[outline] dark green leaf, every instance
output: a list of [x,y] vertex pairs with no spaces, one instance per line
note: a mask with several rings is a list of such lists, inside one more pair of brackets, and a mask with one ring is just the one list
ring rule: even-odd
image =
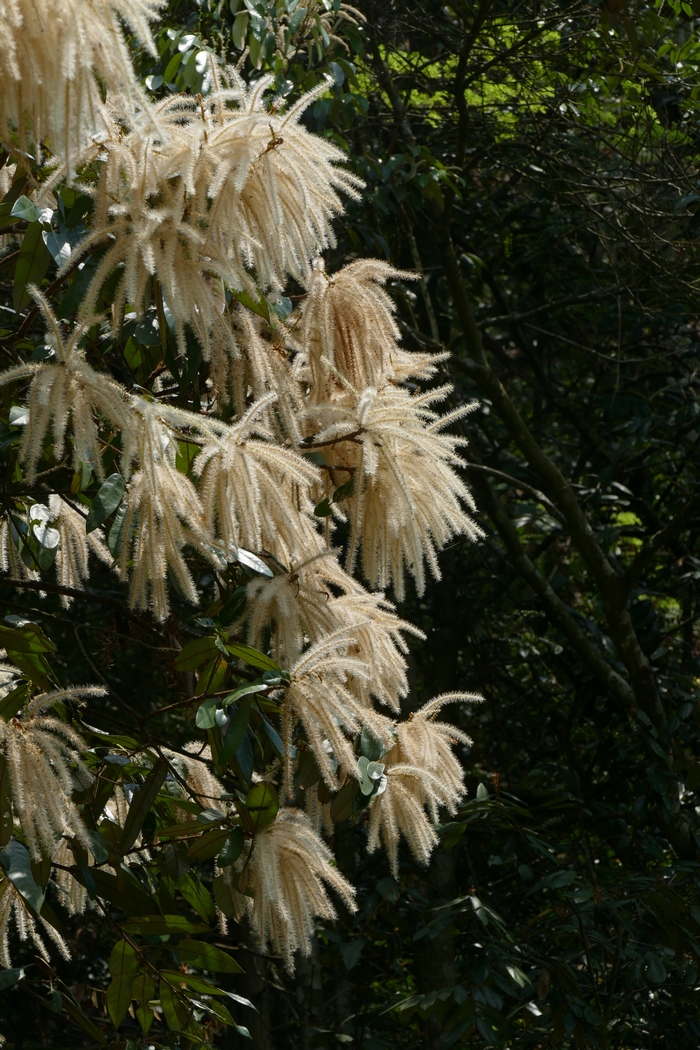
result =
[[213,728],[216,724],[216,714],[218,703],[217,699],[212,697],[204,701],[197,710],[195,721],[197,727],[204,730]]
[[24,235],[16,266],[13,290],[13,307],[18,312],[24,309],[30,300],[30,294],[27,286],[33,284],[39,286],[51,261],[51,257],[42,237],[42,225],[38,222],[32,222]]
[[282,670],[270,657],[252,647],[239,643],[227,643],[226,648],[229,654],[253,666],[266,670],[282,672]]
[[166,778],[168,771],[168,763],[163,759],[159,759],[142,785],[134,792],[125,823],[120,843],[120,850],[124,854],[129,852],[137,839],[147,815],[151,808]]
[[113,979],[107,989],[106,996],[107,1008],[114,1027],[118,1028],[125,1016],[131,1002],[131,992],[132,984],[138,968],[138,959],[133,947],[126,940],[122,939],[115,944],[112,950],[109,961],[109,970]]
[[10,692],[0,700],[0,716],[4,721],[8,721],[16,715],[24,705],[28,697],[29,687],[28,683],[22,683]]
[[359,785],[354,779],[350,779],[346,783],[340,790],[332,801],[330,813],[333,820],[340,821],[348,819],[353,814],[353,800],[360,790]]
[[144,970],[134,978],[131,991],[132,999],[140,1004],[135,1012],[144,1036],[148,1033],[154,1019],[154,1014],[147,1004],[155,997],[155,987],[152,977]]
[[326,497],[314,507],[314,514],[319,517],[326,517],[332,514],[332,507],[329,498]]
[[29,223],[37,222],[40,217],[40,211],[33,202],[31,202],[24,194],[16,200],[11,209],[10,214],[13,218],[27,221]]
[[211,858],[217,855],[230,834],[227,829],[214,829],[205,833],[195,840],[190,846],[188,852],[188,857],[191,861],[200,862]]
[[97,867],[85,868],[79,866],[72,870],[75,878],[98,896],[110,902],[130,915],[148,915],[153,913],[154,902],[145,889],[134,879],[126,879]]
[[0,992],[4,991],[16,985],[21,980],[24,975],[24,970],[20,968],[11,968],[0,971]]
[[179,942],[173,949],[182,962],[191,965],[214,972],[233,973],[243,972],[242,967],[229,955],[221,949],[209,944],[192,940],[188,938]]
[[245,841],[243,831],[241,827],[236,827],[229,835],[226,842],[219,855],[217,863],[221,869],[232,864],[236,861],[242,852]]
[[115,511],[121,502],[125,491],[124,481],[120,475],[115,473],[106,479],[95,496],[91,504],[86,521],[86,532],[90,533],[105,522],[110,515]]
[[180,893],[190,906],[205,920],[212,920],[215,915],[214,900],[206,889],[197,875],[193,872],[189,872],[180,878],[177,885]]
[[266,782],[262,782],[253,786],[246,797],[246,805],[253,821],[253,831],[259,830],[274,821],[278,810],[278,799],[277,792],[273,785]]
[[47,638],[36,624],[31,622],[25,622],[20,629],[14,629],[0,624],[0,644],[8,650],[17,653],[29,653],[33,654],[50,652],[54,652],[57,647]]
[[187,1025],[191,1011],[180,996],[162,979],[159,990],[160,1002],[167,1025],[171,1030],[182,1031]]
[[159,936],[169,934],[183,934],[188,933],[197,934],[209,932],[209,926],[198,923],[194,923],[178,915],[151,915],[142,918],[130,920],[122,924],[122,928],[128,935],[135,934],[150,936]]
[[195,639],[183,648],[175,659],[175,668],[180,672],[193,670],[210,660],[217,653],[216,636],[207,636],[202,638]]
[[249,697],[244,697],[239,703],[232,715],[224,738],[219,761],[221,766],[225,766],[236,753],[245,737],[249,722],[251,704]]
[[41,911],[44,901],[44,892],[36,882],[32,870],[30,856],[25,846],[15,839],[11,839],[0,854],[0,863],[11,881],[23,898],[38,915]]
[[245,696],[261,692],[265,692],[269,690],[270,686],[267,682],[256,681],[244,685],[238,688],[224,698],[221,703],[222,708],[226,708],[240,699]]

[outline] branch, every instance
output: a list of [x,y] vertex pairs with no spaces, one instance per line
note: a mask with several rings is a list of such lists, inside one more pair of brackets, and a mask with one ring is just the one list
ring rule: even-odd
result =
[[556,517],[559,522],[563,524],[562,517],[557,507],[539,490],[531,486],[527,483],[506,473],[499,470],[479,463],[470,462],[466,464],[466,469],[480,471],[505,481],[511,485],[529,494],[531,497],[544,506]]
[[556,594],[550,585],[535,566],[522,545],[516,528],[503,505],[493,492],[486,479],[477,475],[474,484],[481,502],[495,526],[508,552],[510,563],[540,598],[551,622],[565,635],[585,667],[608,688],[623,704],[632,715],[638,706],[631,686],[602,656],[589,637],[576,622],[569,608]]

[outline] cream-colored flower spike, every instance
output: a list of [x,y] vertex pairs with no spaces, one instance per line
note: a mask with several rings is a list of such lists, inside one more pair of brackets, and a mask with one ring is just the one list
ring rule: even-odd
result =
[[[54,877],[60,896],[61,901],[71,915],[82,914],[90,904],[87,890],[66,868],[75,864],[75,859],[67,839],[62,839],[57,851],[52,859],[57,866],[54,870]],[[93,863],[93,859],[90,853],[88,857],[89,864]]]
[[[44,943],[37,929],[36,920],[29,910],[24,900],[9,878],[0,878],[0,966],[9,969],[12,965],[9,950],[10,920],[14,917],[20,940],[24,941],[31,939],[40,956],[49,964],[50,958]],[[70,959],[70,953],[63,939],[47,921],[39,915],[38,920],[45,932],[58,949],[65,960]]]
[[122,543],[119,567],[123,579],[130,578],[129,596],[132,607],[143,609],[151,607],[156,618],[162,622],[169,613],[167,570],[171,569],[185,598],[194,604],[198,601],[197,589],[183,554],[183,548],[189,544],[211,561],[216,561],[216,554],[205,525],[200,501],[194,486],[175,466],[176,443],[162,422],[157,404],[135,399],[132,404],[133,417],[124,435],[123,464],[127,474],[136,460],[140,468],[128,484]]
[[89,773],[80,760],[79,753],[84,747],[83,741],[70,726],[56,718],[42,713],[49,706],[57,702],[88,696],[105,695],[102,687],[77,687],[39,695],[28,702],[21,715],[8,721],[0,720],[0,749],[5,755],[9,772],[13,808],[25,834],[29,851],[34,859],[52,856],[62,834],[76,837],[85,847],[89,848],[89,837],[72,798],[73,786],[70,767],[75,767],[89,777]]
[[[357,586],[354,580],[345,573],[337,562],[336,553],[323,548],[303,560],[290,565],[287,572],[278,572],[271,579],[260,577],[251,580],[247,587],[249,609],[248,618],[249,637],[254,645],[261,644],[262,635],[268,624],[274,624],[270,644],[276,658],[287,666],[295,663],[308,643],[314,643],[347,626],[334,609],[334,588],[340,588],[344,591]],[[348,648],[351,641],[345,636]]]
[[427,864],[438,839],[433,827],[438,821],[441,806],[453,815],[465,794],[463,768],[451,750],[456,743],[471,744],[470,738],[452,725],[434,721],[444,704],[455,702],[479,702],[482,697],[467,693],[449,693],[435,698],[396,727],[397,742],[383,757],[387,782],[385,791],[373,800],[371,808],[368,849],[372,853],[381,842],[388,855],[392,872],[398,875],[398,850],[400,835],[405,837],[414,856],[420,863]]
[[394,364],[400,355],[401,365],[406,352],[399,349],[400,331],[394,317],[395,305],[382,285],[390,279],[414,280],[416,275],[396,270],[380,260],[362,259],[351,263],[333,275],[326,274],[323,259],[316,259],[308,284],[308,296],[303,306],[303,319],[299,340],[305,350],[313,384],[312,397],[315,402],[323,401],[340,384],[329,365],[358,389],[375,386],[387,380],[396,379]]
[[47,340],[55,358],[54,362],[18,365],[0,374],[0,386],[25,378],[32,378],[28,397],[29,423],[25,426],[20,446],[20,458],[27,464],[27,482],[35,481],[37,463],[51,427],[54,459],[60,460],[64,453],[69,419],[71,423],[74,439],[73,462],[76,469],[80,463],[89,464],[99,477],[103,477],[100,451],[94,412],[99,412],[120,429],[127,423],[127,407],[124,389],[105,374],[94,371],[86,361],[80,343],[96,318],[91,318],[76,327],[67,342],[62,334],[59,323],[46,300],[36,287],[31,286],[30,290],[48,325]]
[[[227,73],[233,87],[223,88],[207,99],[207,106],[212,112],[212,124],[202,156],[201,194],[212,203],[208,219],[209,229],[208,242],[223,250],[232,243],[239,269],[253,268],[261,288],[283,289],[289,275],[301,280],[310,272],[311,260],[326,247],[336,243],[332,222],[344,210],[338,191],[358,200],[362,181],[338,166],[346,161],[346,155],[328,140],[308,132],[299,121],[308,106],[329,88],[329,77],[284,112],[281,98],[266,107],[263,97],[274,81],[272,75],[260,78],[249,89],[234,70]],[[237,103],[237,110],[230,110],[231,101]]]
[[316,918],[331,920],[337,916],[326,887],[333,889],[349,911],[355,912],[354,889],[332,864],[332,854],[313,829],[305,815],[299,810],[288,808],[279,811],[274,821],[256,834],[250,860],[240,879],[253,894],[247,901],[251,923],[262,948],[268,946],[283,956],[290,971],[294,968],[294,952],[310,953]]
[[82,311],[93,311],[106,278],[120,262],[125,265],[114,306],[118,313],[126,300],[140,312],[151,294],[151,278],[156,277],[177,325],[181,353],[185,353],[184,325],[190,325],[208,359],[211,353],[212,337],[236,351],[224,298],[215,283],[256,294],[256,287],[281,290],[290,276],[305,277],[312,257],[335,240],[330,222],[343,210],[338,190],[355,197],[360,180],[337,166],[346,156],[328,141],[310,133],[298,123],[302,112],[328,86],[324,83],[301,99],[284,115],[275,103],[268,109],[262,100],[273,78],[263,77],[249,91],[235,72],[228,73],[235,86],[217,91],[203,103],[179,96],[145,108],[125,135],[116,123],[100,149],[105,162],[95,191],[94,231],[84,240],[81,251],[109,237],[111,245],[92,279]]
[[132,105],[143,97],[131,67],[131,58],[120,23],[125,22],[151,52],[156,54],[148,23],[155,18],[163,0],[0,0],[0,82],[0,134],[4,142],[12,142],[13,132],[18,135],[20,149],[25,150],[47,140],[51,151],[71,163],[79,149],[103,128],[104,111],[97,75],[109,88],[110,95]]
[[[323,638],[304,653],[290,669],[290,683],[285,691],[283,718],[286,752],[290,754],[294,721],[297,717],[301,721],[324,780],[331,789],[336,790],[340,787],[337,767],[349,775],[357,776],[357,767],[351,739],[363,726],[367,727],[376,739],[388,746],[391,742],[391,724],[389,720],[363,703],[352,690],[351,681],[368,679],[369,669],[365,660],[346,654],[353,635],[347,628]],[[332,762],[329,747],[336,764]]]
[[[56,560],[56,568],[58,581],[61,586],[73,589],[80,589],[89,576],[89,551],[105,564],[111,567],[113,559],[99,532],[86,533],[85,517],[57,494],[50,494],[48,502],[51,528],[57,531],[59,539]],[[73,600],[70,596],[62,595],[60,601],[67,608]]]
[[405,657],[409,648],[402,635],[407,634],[424,639],[424,632],[397,616],[391,603],[380,593],[373,594],[357,588],[354,592],[338,597],[332,604],[331,610],[341,624],[351,632],[353,640],[349,648],[349,654],[367,662],[368,677],[351,681],[349,688],[370,708],[373,698],[398,713],[401,699],[408,694],[409,687]]
[[200,478],[199,490],[208,527],[213,535],[217,527],[226,555],[234,555],[239,546],[252,551],[263,549],[271,552],[281,542],[288,551],[298,549],[313,528],[313,505],[309,495],[311,486],[318,482],[319,470],[294,451],[279,447],[268,429],[260,420],[261,413],[278,399],[273,392],[252,406],[239,421],[220,435],[213,436],[195,460],[194,471]]
[[463,532],[474,540],[483,534],[468,512],[475,509],[470,493],[455,469],[464,464],[456,450],[466,440],[439,432],[474,409],[473,403],[440,417],[430,406],[448,396],[450,386],[415,395],[400,387],[366,388],[349,409],[338,403],[325,409],[326,414],[340,418],[316,435],[316,443],[335,440],[334,462],[354,468],[356,494],[347,504],[352,527],[348,556],[348,572],[353,568],[357,549],[361,542],[363,572],[372,586],[385,590],[392,584],[400,601],[404,597],[406,568],[414,577],[419,594],[426,588],[424,563],[426,559],[435,578],[441,578],[436,553],[454,536]]
[[[115,316],[119,316],[128,301],[139,315],[153,296],[153,277],[157,278],[158,284],[176,323],[180,353],[186,355],[185,325],[189,324],[208,359],[212,333],[233,352],[236,347],[221,298],[214,290],[217,279],[239,287],[242,278],[227,255],[206,244],[207,216],[195,214],[186,183],[187,169],[198,160],[200,126],[188,119],[181,100],[167,100],[156,105],[147,104],[126,133],[114,122],[98,154],[104,161],[96,188],[82,187],[95,198],[93,229],[80,246],[81,253],[106,240],[109,246],[91,279],[81,311],[84,316],[94,310],[107,277],[122,263],[124,268],[117,287],[114,303]],[[180,121],[167,119],[174,104]],[[251,281],[245,274],[245,285]]]

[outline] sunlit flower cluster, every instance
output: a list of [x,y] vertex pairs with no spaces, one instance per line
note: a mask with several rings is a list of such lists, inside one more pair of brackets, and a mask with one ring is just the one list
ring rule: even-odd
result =
[[[329,86],[324,82],[292,104],[269,96],[274,78],[262,76],[249,85],[210,56],[211,93],[149,101],[133,82],[119,18],[151,47],[148,25],[159,5],[155,0],[0,0],[6,33],[0,46],[0,68],[8,85],[0,111],[4,134],[32,143],[45,135],[72,172],[78,155],[90,174],[76,185],[94,200],[90,229],[58,275],[60,280],[86,259],[79,322],[63,325],[40,290],[30,289],[47,331],[44,353],[5,371],[0,381],[27,390],[18,457],[30,485],[41,480],[46,462],[104,478],[108,461],[119,508],[106,532],[106,514],[87,532],[84,502],[63,491],[17,505],[0,523],[0,566],[17,580],[43,577],[26,552],[53,550],[59,590],[66,604],[89,577],[91,554],[111,567],[128,588],[129,605],[165,622],[172,609],[172,591],[195,607],[203,601],[202,574],[215,589],[232,564],[247,569],[244,602],[228,627],[232,640],[265,649],[285,671],[274,684],[284,758],[264,776],[277,777],[282,801],[291,804],[256,833],[228,879],[263,948],[271,947],[291,965],[295,951],[310,951],[315,919],[335,916],[329,888],[353,911],[353,893],[314,827],[330,821],[313,787],[308,818],[297,808],[297,743],[312,751],[325,793],[361,789],[368,800],[368,847],[385,846],[394,873],[402,835],[420,863],[429,861],[442,809],[454,813],[464,794],[463,772],[452,748],[469,738],[435,716],[447,701],[475,699],[467,694],[442,695],[402,722],[401,707],[409,692],[407,635],[424,636],[398,615],[389,595],[403,601],[410,577],[421,594],[429,571],[439,579],[438,552],[456,536],[479,537],[471,498],[461,475],[463,437],[445,432],[475,406],[455,404],[442,416],[435,407],[451,398],[450,386],[419,392],[415,381],[433,378],[442,357],[408,352],[401,344],[391,284],[412,278],[378,260],[358,260],[328,275],[320,253],[336,242],[332,223],[363,186],[336,145],[306,129],[300,117]],[[13,811],[32,857],[59,865],[57,883],[70,912],[86,906],[85,890],[71,875],[70,840],[89,853],[90,840],[74,798],[74,776],[89,776],[79,756],[84,744],[72,726],[45,710],[57,701],[101,692],[87,687],[31,697],[16,718],[0,719],[0,751],[8,764]],[[180,798],[228,816],[244,809],[211,771],[212,753],[200,740],[181,750],[162,750]],[[125,316],[154,321],[163,358],[144,388],[124,386],[124,372],[108,373],[96,331],[120,347]],[[0,963],[7,959],[7,921],[13,912],[21,934],[41,943],[34,921],[6,878],[0,886]],[[185,370],[195,350],[204,361],[197,401],[182,409],[173,354]],[[125,793],[118,787],[103,818],[122,828],[127,818]],[[358,743],[368,738],[381,756],[370,777]],[[98,95],[95,71],[108,87],[106,104]]]

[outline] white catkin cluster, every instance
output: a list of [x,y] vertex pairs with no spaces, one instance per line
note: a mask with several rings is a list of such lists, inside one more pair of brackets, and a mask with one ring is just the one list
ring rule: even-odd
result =
[[[69,591],[85,584],[91,550],[128,582],[130,604],[164,621],[170,612],[168,573],[186,600],[200,601],[190,552],[222,569],[244,549],[264,560],[273,573],[248,583],[245,619],[232,627],[258,646],[270,627],[270,652],[291,674],[280,705],[287,755],[282,796],[294,793],[293,735],[300,726],[329,789],[362,777],[353,741],[365,729],[384,751],[382,789],[369,805],[369,849],[384,845],[395,873],[401,835],[421,863],[430,857],[441,806],[453,813],[464,793],[462,769],[452,749],[469,738],[435,717],[445,702],[475,700],[469,693],[440,696],[404,722],[397,720],[408,689],[405,634],[421,632],[398,617],[385,591],[404,597],[407,575],[422,593],[427,569],[439,578],[438,551],[456,535],[479,536],[471,498],[460,473],[462,439],[445,431],[475,407],[469,403],[439,414],[450,387],[418,392],[415,382],[433,377],[441,357],[402,349],[387,282],[412,278],[376,259],[358,260],[328,275],[320,253],[335,242],[333,222],[343,211],[342,196],[359,198],[363,184],[342,166],[344,154],[329,141],[307,131],[299,118],[327,86],[326,82],[290,106],[267,96],[273,80],[264,76],[249,85],[211,59],[212,92],[204,99],[176,96],[155,104],[146,99],[131,76],[120,20],[152,47],[148,22],[157,14],[157,0],[2,0],[0,132],[24,145],[46,137],[68,174],[88,162],[94,178],[76,186],[94,198],[93,226],[77,250],[83,258],[100,249],[73,331],[59,323],[39,289],[30,290],[46,324],[50,357],[6,370],[0,384],[27,382],[29,419],[19,449],[29,482],[35,479],[48,440],[57,460],[70,455],[75,469],[87,464],[100,479],[106,433],[119,435],[118,468],[127,486],[121,548],[111,560],[101,528],[87,535],[79,508],[54,494],[45,506],[26,501],[27,522],[38,516],[55,539],[59,582]],[[335,869],[317,828],[330,818],[311,791],[308,817],[289,807],[255,836],[236,889],[263,946],[270,944],[291,963],[295,950],[309,951],[315,918],[333,916],[328,886],[353,910],[353,890]],[[43,710],[57,699],[52,693],[30,701],[21,717],[0,724],[0,749],[9,763],[14,808],[33,856],[54,856],[63,834],[89,845],[72,797],[69,767],[79,765],[80,740],[72,729]],[[184,359],[192,332],[207,362],[211,387],[200,411],[185,411],[168,395],[168,372],[148,398],[132,392],[88,361],[84,345],[105,285],[120,267],[109,325],[118,337],[126,309],[170,325]],[[167,754],[184,790],[210,808],[221,808],[222,787],[208,769],[209,754],[195,744],[187,755]],[[0,527],[0,568],[18,578],[38,575],[18,558],[7,518]],[[21,929],[35,935],[8,883],[0,883],[1,963],[6,956],[7,919],[13,907]],[[273,312],[291,277],[306,290],[301,302],[284,320]],[[191,480],[177,468],[178,441],[199,446]],[[347,521],[349,538],[344,557],[332,546],[334,530]],[[86,896],[64,879],[61,888],[75,911]],[[94,70],[108,87],[106,104],[99,99]],[[248,308],[266,300],[265,318]],[[325,501],[326,517],[313,513]]]

